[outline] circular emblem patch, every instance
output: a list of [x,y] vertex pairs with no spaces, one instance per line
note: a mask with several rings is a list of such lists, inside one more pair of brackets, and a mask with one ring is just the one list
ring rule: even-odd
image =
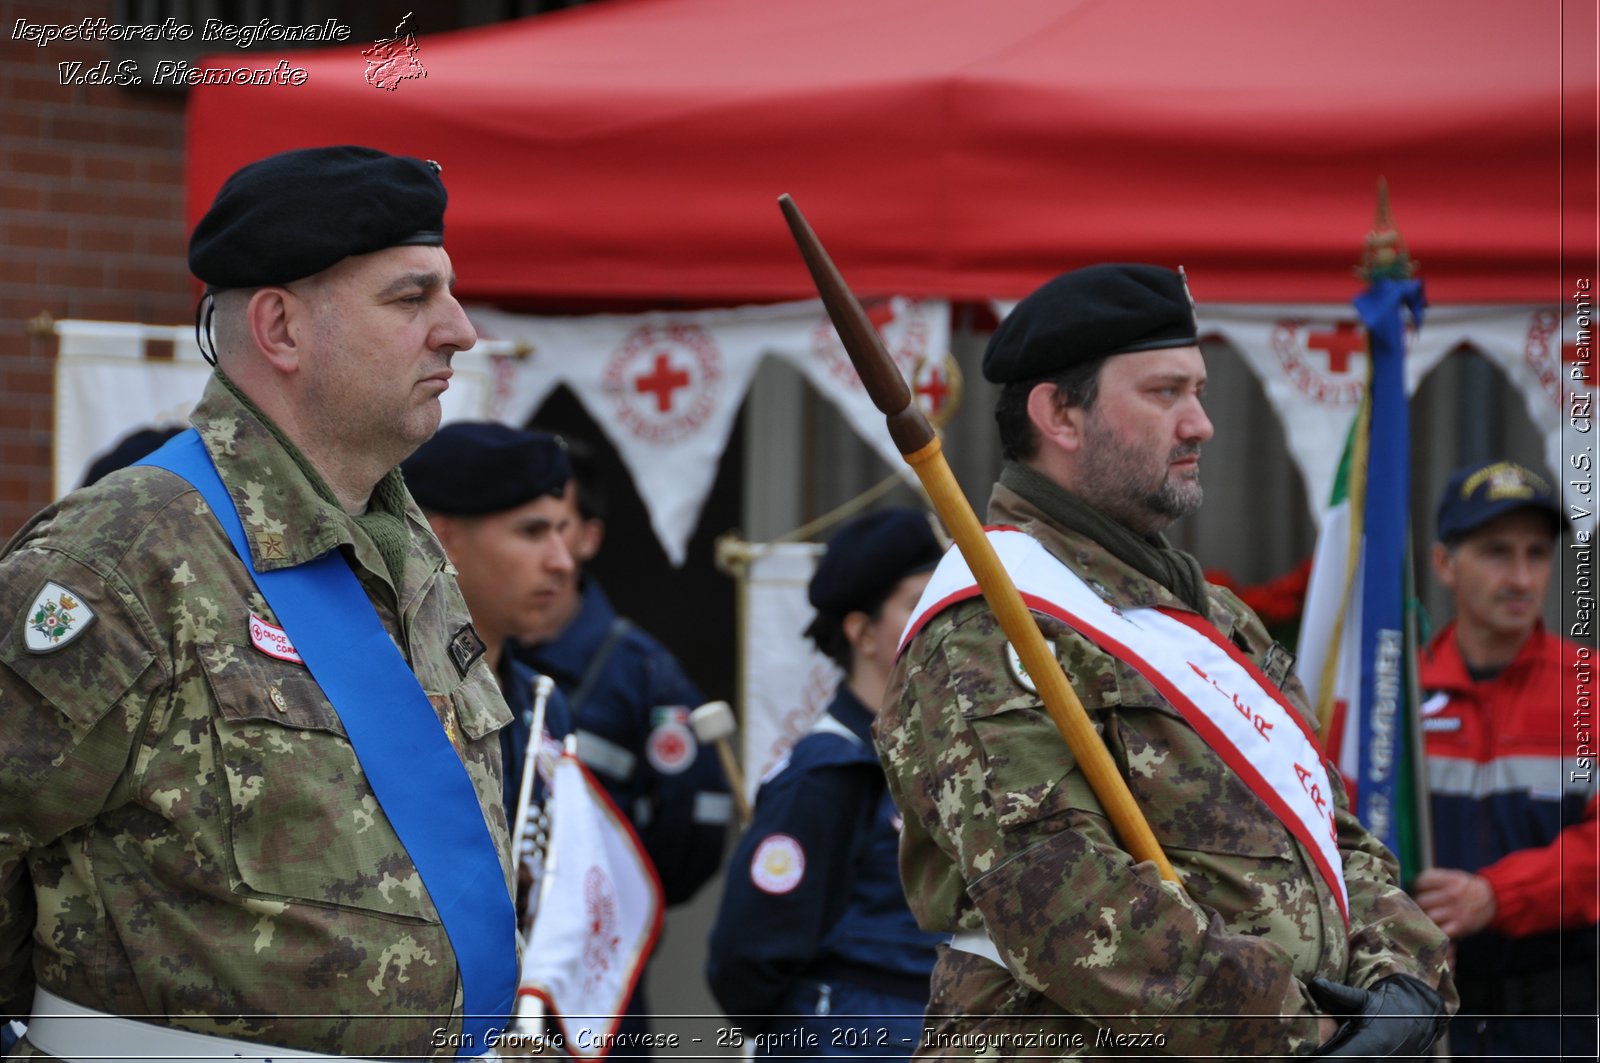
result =
[[697,751],[696,740],[688,725],[676,719],[670,719],[657,725],[650,733],[646,746],[646,755],[649,762],[661,774],[677,774],[687,769],[694,761]]
[[780,895],[790,892],[803,880],[805,868],[805,856],[803,848],[797,840],[787,834],[773,834],[764,839],[756,849],[751,862],[751,880],[756,887],[769,894]]
[[612,397],[615,416],[631,433],[652,444],[670,444],[690,435],[704,425],[715,408],[722,375],[722,357],[711,334],[695,324],[645,325],[635,329],[612,355],[603,375],[603,389]]
[[1014,680],[1025,689],[1037,694],[1037,688],[1028,673],[1027,669],[1014,645],[1008,641],[1006,644],[1005,651],[1008,670]]

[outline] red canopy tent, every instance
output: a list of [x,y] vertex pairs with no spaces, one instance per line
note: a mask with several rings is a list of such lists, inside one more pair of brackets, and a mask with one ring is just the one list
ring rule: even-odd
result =
[[[192,95],[188,160],[191,221],[236,166],[279,149],[350,141],[440,160],[451,197],[448,240],[465,297],[551,304],[731,302],[809,297],[813,293],[774,202],[792,192],[857,290],[977,299],[1019,296],[1055,271],[1102,259],[1185,264],[1206,301],[1344,301],[1359,237],[1372,223],[1377,177],[1389,179],[1397,222],[1423,266],[1434,302],[1558,302],[1570,293],[1569,276],[1594,276],[1596,95],[1593,0],[1355,0],[1311,6],[1264,0],[1012,0],[991,5],[949,0],[614,0],[559,14],[421,39],[416,54],[427,74],[388,92],[368,84],[359,47],[244,58],[262,68],[286,57],[309,73],[302,86],[199,86]],[[238,66],[236,55],[211,57],[210,66]]]

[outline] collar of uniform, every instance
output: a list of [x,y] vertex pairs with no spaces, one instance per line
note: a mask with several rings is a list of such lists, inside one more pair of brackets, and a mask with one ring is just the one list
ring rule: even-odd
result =
[[1419,677],[1419,682],[1429,692],[1465,693],[1480,685],[1485,686],[1502,681],[1532,667],[1543,652],[1547,633],[1541,620],[1537,622],[1535,628],[1513,659],[1492,678],[1480,682],[1473,679],[1460,652],[1456,637],[1457,624],[1453,620],[1431,638],[1423,654],[1424,676]]
[[[1042,544],[1051,553],[1074,570],[1109,603],[1119,608],[1178,608],[1193,611],[1193,607],[1158,580],[1129,563],[1094,536],[1068,525],[1038,502],[1038,481],[1050,482],[1026,467],[1008,462],[991,494],[988,515],[989,524],[1016,526]],[[1074,496],[1053,484],[1055,492],[1075,501]]]
[[857,736],[869,750],[873,747],[871,731],[873,715],[852,692],[845,683],[841,682],[836,690],[834,698],[827,708],[827,713]]
[[355,544],[350,518],[343,510],[323,497],[300,464],[263,418],[217,376],[212,377],[191,419],[234,502],[258,572],[295,566],[312,560],[343,544]]
[[533,655],[539,669],[545,673],[578,677],[583,674],[589,662],[607,636],[617,616],[616,611],[596,580],[585,574],[581,579],[581,600],[578,612],[566,629],[549,641],[535,648]]

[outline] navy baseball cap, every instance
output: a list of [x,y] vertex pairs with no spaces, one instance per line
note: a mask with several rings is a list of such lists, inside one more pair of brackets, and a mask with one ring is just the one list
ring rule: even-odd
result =
[[1550,515],[1553,534],[1558,534],[1567,523],[1559,500],[1548,481],[1520,464],[1499,460],[1458,469],[1449,479],[1439,501],[1437,512],[1437,538],[1446,543],[1457,541],[1498,517],[1518,509],[1531,509]]

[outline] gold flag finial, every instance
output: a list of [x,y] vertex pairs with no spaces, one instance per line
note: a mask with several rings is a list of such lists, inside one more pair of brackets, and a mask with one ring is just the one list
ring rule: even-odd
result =
[[1357,277],[1368,283],[1380,279],[1409,279],[1415,274],[1417,265],[1410,257],[1404,239],[1393,223],[1386,180],[1381,176],[1378,181],[1376,213],[1374,227],[1366,236],[1360,264],[1355,270]]

